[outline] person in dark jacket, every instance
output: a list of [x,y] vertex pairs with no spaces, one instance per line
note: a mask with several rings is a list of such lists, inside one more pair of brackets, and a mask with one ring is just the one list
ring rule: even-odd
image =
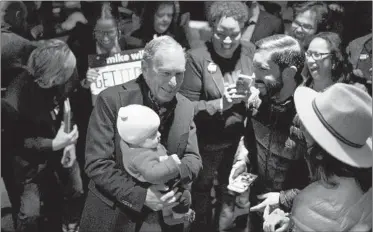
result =
[[[177,201],[181,194],[177,189],[168,189],[163,185],[152,185],[140,182],[125,171],[122,161],[122,156],[128,155],[120,151],[120,137],[116,128],[116,117],[120,108],[132,104],[139,104],[147,106],[154,110],[160,117],[161,123],[159,130],[162,135],[161,142],[171,154],[177,154],[181,161],[179,177],[182,184],[188,184],[196,178],[202,166],[197,143],[196,130],[193,120],[194,110],[191,102],[181,95],[177,93],[184,78],[185,60],[183,49],[175,40],[168,36],[161,36],[149,42],[145,48],[142,63],[142,75],[132,81],[106,89],[99,94],[89,122],[87,138],[85,171],[90,179],[89,190],[82,218],[80,232],[86,232],[159,231],[183,231],[183,224],[169,227],[165,225],[160,214],[160,210],[178,205]],[[161,193],[168,190],[168,193]]]
[[[285,146],[285,142],[289,135],[289,129],[295,114],[295,109],[292,96],[297,86],[300,85],[303,79],[301,75],[305,58],[303,50],[298,41],[290,36],[282,35],[274,35],[261,40],[256,43],[257,49],[255,53],[253,61],[255,77],[255,86],[260,90],[260,95],[261,103],[254,117],[249,114],[247,120],[244,140],[241,141],[239,151],[235,156],[242,157],[237,160],[247,160],[250,166],[249,171],[258,175],[258,179],[254,183],[250,190],[251,213],[249,214],[250,218],[250,228],[254,231],[260,231],[262,227],[261,222],[261,216],[255,211],[262,211],[269,201],[278,201],[279,197],[279,191],[287,189],[298,188],[304,188],[307,184],[307,168],[300,156],[286,152]],[[233,178],[246,169],[246,163],[244,162],[240,165],[235,165],[231,172]],[[263,201],[264,203],[259,204],[258,199]]]
[[[243,101],[243,96],[238,96],[233,100],[233,93],[239,74],[251,75],[253,71],[251,60],[253,50],[249,43],[242,45],[240,41],[244,25],[248,18],[247,6],[240,2],[214,2],[209,8],[208,17],[210,25],[213,29],[213,35],[210,41],[206,42],[204,46],[188,51],[185,78],[180,91],[185,96],[192,101],[195,109],[195,118],[198,136],[198,142],[204,167],[198,179],[193,183],[192,192],[193,205],[196,212],[196,219],[192,227],[192,231],[208,231],[215,230],[211,221],[212,210],[211,206],[210,193],[213,186],[214,173],[218,171],[219,191],[219,200],[223,196],[222,192],[227,192],[226,188],[230,169],[234,156],[234,152],[237,148],[238,142],[243,133],[244,127],[244,119],[246,110]],[[231,227],[227,220],[221,220],[221,229]],[[235,195],[230,195],[226,200],[233,201]]]
[[354,40],[349,43],[346,49],[348,56],[349,61],[353,67],[353,71],[354,75],[358,78],[360,83],[364,84],[367,89],[369,94],[372,95],[372,33],[369,34]]
[[15,224],[17,214],[17,210],[19,207],[19,195],[16,184],[14,181],[14,177],[12,161],[13,157],[11,150],[14,145],[16,135],[13,129],[17,115],[15,109],[3,99],[7,88],[14,78],[24,71],[23,66],[27,64],[28,57],[35,48],[37,46],[22,36],[26,36],[26,29],[27,25],[26,21],[27,13],[27,9],[22,1],[2,1],[0,5],[1,35],[1,75],[2,119],[2,131],[3,145],[1,148],[2,159],[1,166],[1,175],[3,179],[5,187],[9,197],[12,208],[13,223]]
[[[15,181],[20,187],[20,206],[17,221],[17,231],[41,231],[40,225],[41,195],[45,196],[49,179],[57,172],[66,201],[64,205],[69,208],[64,218],[64,225],[74,223],[76,228],[80,212],[76,207],[83,192],[79,167],[75,161],[75,144],[79,135],[76,125],[70,133],[65,133],[63,123],[61,126],[61,108],[64,98],[63,87],[72,75],[76,62],[75,58],[71,51],[66,44],[58,40],[52,40],[37,48],[31,53],[26,70],[16,77],[9,86],[4,101],[16,110],[16,117],[11,120],[16,120],[14,129],[18,146],[12,147],[11,152],[15,160],[14,165]],[[61,159],[68,151],[71,155],[70,161],[64,168],[61,164]],[[61,225],[51,219],[51,231],[61,230]],[[62,212],[55,208],[54,212]],[[56,201],[51,207],[56,207]]]
[[27,26],[26,18],[28,14],[27,9],[24,3],[20,1],[10,1],[6,2],[0,2],[1,28],[1,73],[2,79],[1,84],[2,88],[6,88],[11,81],[17,74],[17,67],[21,66],[26,64],[30,54],[36,46],[36,45],[25,38]]
[[185,29],[181,24],[180,17],[180,6],[179,2],[175,1],[150,1],[145,4],[143,13],[142,14],[142,20],[140,28],[129,35],[125,39],[130,49],[131,48],[143,48],[146,44],[154,38],[163,35],[168,35],[172,37],[179,43],[187,50],[190,48],[189,42],[188,42]]

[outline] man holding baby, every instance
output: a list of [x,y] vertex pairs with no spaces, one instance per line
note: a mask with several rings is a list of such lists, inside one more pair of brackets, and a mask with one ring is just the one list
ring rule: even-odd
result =
[[[165,211],[172,209],[168,216],[175,216],[177,205],[188,197],[187,187],[197,176],[202,167],[202,163],[197,144],[196,129],[193,122],[194,108],[189,100],[177,93],[184,78],[185,64],[185,58],[183,49],[175,40],[168,36],[161,36],[151,41],[145,46],[142,64],[142,74],[137,79],[118,86],[111,87],[101,92],[98,97],[89,122],[86,147],[86,163],[85,170],[90,179],[89,190],[81,222],[80,231],[84,232],[163,231],[183,231],[184,222],[174,225],[163,220]],[[151,176],[143,174],[147,170],[135,169],[130,174],[122,162],[135,155],[130,152],[143,147],[153,149],[164,149],[159,154],[167,154],[168,158],[162,155],[157,159],[157,152],[151,152],[153,158],[149,160],[155,164],[166,162],[172,168],[166,177],[162,172],[159,178],[152,178],[153,185],[147,181]],[[148,122],[143,119],[144,124],[151,123],[152,131],[138,123],[133,110],[118,114],[121,109],[133,104],[146,106],[154,111],[159,117],[148,118]],[[142,168],[138,158],[131,168]],[[147,150],[141,150],[138,155],[147,154]],[[133,129],[133,123],[141,128]],[[170,179],[174,179],[173,184],[168,184]],[[157,141],[165,148],[160,148]]]

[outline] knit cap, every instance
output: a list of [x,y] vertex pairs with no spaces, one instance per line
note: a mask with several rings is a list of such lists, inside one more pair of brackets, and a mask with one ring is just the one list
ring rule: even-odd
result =
[[121,107],[118,112],[117,123],[117,129],[119,134],[124,141],[130,144],[137,144],[141,142],[146,138],[153,134],[156,130],[157,131],[160,124],[160,119],[158,115],[150,108],[142,105],[133,104],[125,107]]

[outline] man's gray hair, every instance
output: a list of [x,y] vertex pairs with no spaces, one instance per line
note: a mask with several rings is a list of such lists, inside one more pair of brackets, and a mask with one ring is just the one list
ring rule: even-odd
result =
[[152,60],[156,52],[160,50],[166,50],[172,48],[176,49],[174,50],[181,49],[179,50],[183,51],[183,49],[181,45],[175,40],[171,37],[166,35],[155,38],[147,43],[144,49],[143,60],[149,62],[147,61]]

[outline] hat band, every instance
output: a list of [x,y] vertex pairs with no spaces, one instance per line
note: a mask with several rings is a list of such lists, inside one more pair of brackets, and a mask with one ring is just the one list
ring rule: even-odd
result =
[[322,115],[318,108],[316,104],[315,99],[313,99],[312,104],[312,106],[317,116],[326,129],[338,139],[342,142],[352,147],[359,148],[363,147],[364,145],[354,143],[344,137],[340,134],[329,124],[328,123]]

